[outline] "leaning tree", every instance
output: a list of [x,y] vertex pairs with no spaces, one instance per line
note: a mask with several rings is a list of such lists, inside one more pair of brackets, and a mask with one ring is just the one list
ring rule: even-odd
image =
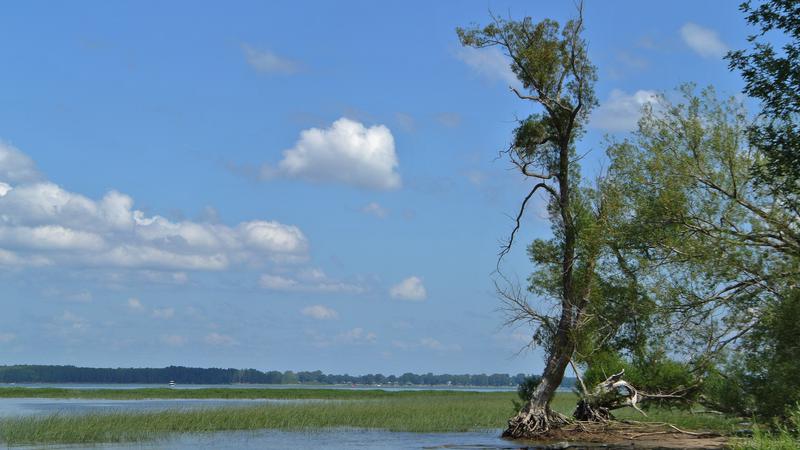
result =
[[[500,258],[510,251],[532,198],[538,194],[545,196],[553,237],[536,240],[527,249],[535,268],[526,290],[512,283],[497,285],[510,324],[533,324],[531,343],[545,348],[546,361],[541,380],[519,412],[510,420],[504,436],[515,438],[537,436],[570,423],[570,419],[552,410],[550,404],[570,364],[578,375],[576,363],[591,366],[598,352],[637,352],[681,357],[690,377],[681,385],[643,392],[616,372],[590,389],[580,383],[582,394],[573,416],[577,420],[607,421],[614,409],[670,400],[689,404],[700,394],[701,383],[725,348],[753,327],[748,315],[758,308],[776,276],[784,275],[762,250],[794,244],[795,225],[787,225],[779,208],[764,209],[749,200],[761,199],[748,181],[751,160],[742,143],[743,117],[738,110],[726,108],[688,96],[686,106],[671,107],[664,102],[646,111],[636,138],[609,148],[610,171],[591,186],[581,176],[577,145],[596,100],[593,90],[597,72],[588,58],[580,6],[577,18],[561,26],[555,21],[508,20],[494,17],[490,25],[456,30],[463,45],[477,48],[498,47],[506,54],[522,88],[510,87],[516,97],[533,105],[536,111],[518,123],[505,156],[532,185],[519,208],[511,234],[500,252]],[[537,301],[529,302],[526,291],[535,294]]]
[[520,99],[536,106],[538,111],[520,121],[513,134],[512,143],[505,153],[522,175],[534,182],[521,204],[514,229],[501,252],[501,257],[510,250],[530,200],[540,191],[546,196],[553,236],[550,240],[536,240],[528,250],[538,269],[534,275],[539,294],[555,299],[557,314],[541,313],[513,291],[500,290],[514,319],[532,322],[538,325],[533,339],[547,348],[547,360],[541,379],[530,399],[510,422],[504,435],[513,438],[535,436],[566,423],[568,419],[550,409],[550,403],[575,352],[581,330],[587,322],[586,312],[590,302],[592,284],[600,251],[604,212],[601,197],[582,187],[576,147],[591,110],[596,104],[594,89],[597,71],[588,59],[586,43],[581,36],[583,25],[580,7],[578,17],[561,26],[552,19],[534,23],[529,17],[519,21],[496,18],[487,26],[456,29],[462,45],[478,48],[498,47],[510,58],[511,67],[521,84],[521,89],[511,86],[511,91]]

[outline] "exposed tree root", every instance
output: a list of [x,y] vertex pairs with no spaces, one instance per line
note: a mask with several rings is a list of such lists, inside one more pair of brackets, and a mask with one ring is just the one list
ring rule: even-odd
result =
[[514,439],[527,439],[536,438],[544,435],[553,429],[560,428],[571,422],[569,418],[547,408],[531,407],[522,410],[515,416],[509,420],[508,427],[503,433],[503,437]]

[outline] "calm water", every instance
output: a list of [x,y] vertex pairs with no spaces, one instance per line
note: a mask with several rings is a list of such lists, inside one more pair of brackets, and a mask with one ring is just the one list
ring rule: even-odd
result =
[[[507,392],[516,390],[516,386],[500,387],[444,386],[418,386],[402,387],[398,386],[348,385],[318,385],[286,384],[216,384],[212,385],[196,384],[176,385],[174,389],[230,388],[243,389],[325,389],[358,390],[410,391],[431,390],[438,391],[445,390],[479,392]],[[84,383],[0,383],[0,387],[60,388],[71,389],[130,389],[153,388],[168,388],[168,384],[106,384]]]
[[[254,449],[277,450],[307,448],[326,448],[347,450],[364,449],[386,450],[391,449],[510,449],[527,448],[534,449],[567,448],[560,445],[525,445],[500,439],[500,430],[460,433],[408,433],[353,429],[337,429],[308,432],[289,432],[269,430],[238,432],[222,432],[199,434],[175,434],[151,442],[124,444],[78,445],[37,446],[33,448],[60,449],[174,449],[178,450],[201,449]],[[158,399],[136,400],[15,398],[0,398],[0,417],[29,416],[60,414],[80,414],[113,411],[156,411],[199,408],[249,406],[268,403],[321,402],[325,400],[203,399]],[[274,389],[297,388],[371,389],[378,388],[373,386],[246,385],[182,385],[176,389],[219,388],[261,388]],[[163,385],[78,384],[15,384],[24,387],[49,387],[83,389],[100,389],[104,388],[131,389],[150,387],[167,387]],[[510,388],[415,387],[411,388],[379,387],[387,391],[408,390],[456,390],[488,392],[514,390]],[[576,447],[571,449],[585,449],[597,447]]]
[[323,400],[289,400],[257,399],[160,399],[126,400],[83,399],[15,398],[0,398],[0,417],[9,417],[63,414],[83,414],[97,412],[118,412],[155,411],[240,406],[252,406],[269,403],[278,404],[308,402],[319,402]]
[[[152,442],[132,444],[107,444],[94,446],[88,448],[121,450],[138,449],[161,449],[188,450],[192,449],[247,450],[328,449],[346,450],[433,449],[538,449],[595,449],[618,450],[611,447],[599,446],[574,445],[567,447],[562,444],[523,444],[500,439],[500,430],[460,433],[413,433],[350,429],[310,432],[292,432],[270,431],[246,432],[225,432],[205,434],[190,434],[174,436],[170,438]],[[85,446],[48,446],[47,449],[69,449],[86,448]]]

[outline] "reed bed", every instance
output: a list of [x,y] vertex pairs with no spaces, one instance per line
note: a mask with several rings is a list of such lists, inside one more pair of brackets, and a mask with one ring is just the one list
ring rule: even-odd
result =
[[[115,399],[172,398],[248,398],[325,400],[299,403],[271,403],[262,405],[151,412],[114,412],[77,415],[58,414],[46,416],[0,419],[0,442],[9,445],[21,445],[50,443],[81,444],[108,442],[132,442],[155,439],[174,433],[198,433],[270,429],[290,431],[308,431],[336,428],[356,428],[411,432],[460,432],[503,428],[513,412],[512,401],[514,393],[500,392],[407,391],[403,392],[331,390],[223,389],[197,390],[144,389],[140,390],[55,390],[56,398],[92,398]],[[650,411],[650,420],[672,422],[679,426],[695,429],[731,430],[731,422],[718,416],[692,415],[684,411]],[[553,407],[567,415],[575,405],[575,395],[561,392],[554,400]],[[45,390],[30,389],[17,392],[37,397],[46,397]],[[638,421],[648,419],[633,415]]]

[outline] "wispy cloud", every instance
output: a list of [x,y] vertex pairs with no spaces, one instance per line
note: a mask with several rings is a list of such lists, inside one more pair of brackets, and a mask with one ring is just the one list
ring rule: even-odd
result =
[[425,287],[423,284],[422,279],[416,276],[412,276],[403,280],[399,283],[391,287],[390,291],[390,296],[396,299],[414,301],[421,301],[427,299],[427,292]]
[[298,72],[301,67],[299,63],[290,59],[278,55],[270,50],[264,49],[258,49],[248,44],[242,44],[242,50],[248,64],[259,72],[273,74],[279,74],[290,75]]
[[212,332],[204,337],[204,341],[208,344],[216,346],[230,346],[238,344],[238,341],[232,337],[228,335]]
[[658,102],[658,95],[655,91],[647,90],[639,90],[632,94],[629,94],[619,89],[615,89],[611,91],[608,99],[600,104],[600,106],[593,111],[590,121],[590,126],[612,132],[629,131],[636,129],[638,120],[641,116],[643,108],[647,105],[656,105]]
[[173,317],[175,313],[175,309],[171,307],[166,307],[168,308],[154,309],[152,313],[153,318],[162,319],[169,319]]
[[374,216],[381,219],[388,217],[389,211],[376,202],[371,202],[361,208],[361,212],[365,214]]
[[319,320],[326,320],[337,319],[339,316],[337,311],[322,305],[314,305],[306,307],[301,310],[301,314],[305,316],[313,318]]
[[471,68],[476,74],[489,81],[500,81],[509,85],[517,85],[518,81],[510,66],[510,61],[498,48],[492,47],[481,49],[477,49],[470,47],[461,47],[455,52],[455,56],[461,61]]
[[310,269],[298,272],[295,276],[270,274],[263,274],[259,279],[259,284],[262,288],[273,291],[292,292],[349,293],[362,293],[365,289],[360,285],[348,283],[332,279],[319,269]]
[[721,40],[716,31],[690,22],[683,25],[680,30],[680,34],[684,42],[694,51],[699,55],[705,58],[720,58],[724,56],[729,49]]
[[455,112],[444,112],[436,115],[436,121],[441,125],[448,128],[455,128],[459,127],[462,121],[461,115]]

